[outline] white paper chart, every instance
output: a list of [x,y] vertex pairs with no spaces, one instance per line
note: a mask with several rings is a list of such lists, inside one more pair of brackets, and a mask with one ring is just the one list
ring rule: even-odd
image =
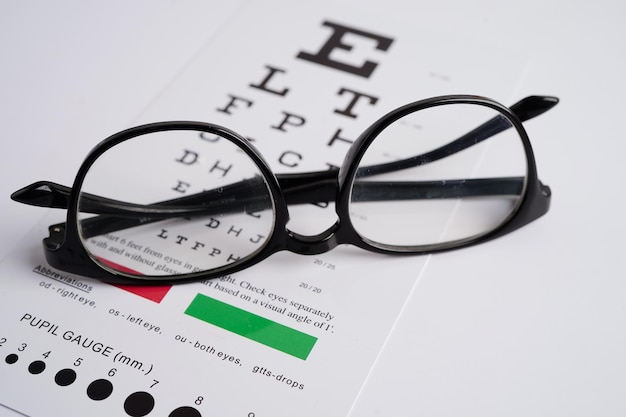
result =
[[[47,226],[61,220],[62,213],[52,212],[1,265],[0,274],[0,404],[33,417],[53,416],[108,415],[191,417],[219,415],[245,417],[347,415],[408,296],[428,262],[428,257],[394,257],[371,254],[355,248],[341,247],[329,253],[310,257],[280,253],[245,271],[213,280],[173,286],[119,287],[58,271],[47,265],[38,242],[47,234]],[[220,124],[239,132],[256,146],[276,172],[298,172],[339,166],[352,141],[373,121],[394,107],[429,96],[453,93],[483,94],[502,101],[510,99],[523,69],[518,60],[500,50],[442,36],[403,20],[387,20],[363,11],[334,9],[325,11],[284,2],[250,4],[196,56],[148,108],[138,113],[137,123],[167,120],[197,120]],[[137,262],[151,262],[154,268],[174,268],[175,256],[112,234],[98,243],[105,252]],[[332,205],[308,205],[292,209],[289,227],[303,234],[319,234],[336,220]],[[235,318],[242,316],[267,330],[255,335],[241,331]],[[160,179],[175,191],[187,186],[165,166]],[[172,165],[195,156],[189,151],[172,151]],[[151,152],[147,150],[137,157],[137,171]],[[224,233],[237,233],[239,226],[223,224]],[[270,5],[279,6],[283,13],[268,13]]]

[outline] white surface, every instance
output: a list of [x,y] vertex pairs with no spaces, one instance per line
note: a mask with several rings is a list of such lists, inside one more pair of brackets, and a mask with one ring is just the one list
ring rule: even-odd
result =
[[[583,2],[543,1],[506,3],[493,1],[403,2],[396,0],[380,4],[380,12],[438,26],[443,31],[465,34],[468,40],[506,46],[532,59],[516,95],[551,94],[561,97],[559,106],[527,127],[537,155],[540,176],[554,191],[552,210],[545,218],[512,235],[480,247],[433,256],[354,410],[354,416],[431,415],[617,416],[626,414],[626,364],[623,353],[626,347],[626,286],[622,266],[622,236],[626,231],[622,208],[623,156],[626,150],[623,131],[626,61],[622,43],[625,6],[616,1]],[[2,140],[0,205],[4,238],[0,242],[0,256],[4,256],[41,215],[41,210],[12,203],[7,196],[16,189],[40,178],[69,184],[81,159],[62,157],[64,149],[83,156],[101,137],[127,126],[206,40],[203,26],[226,22],[234,9],[199,1],[182,3],[108,2],[97,7],[76,2],[27,4],[3,2],[0,18],[0,121]]]

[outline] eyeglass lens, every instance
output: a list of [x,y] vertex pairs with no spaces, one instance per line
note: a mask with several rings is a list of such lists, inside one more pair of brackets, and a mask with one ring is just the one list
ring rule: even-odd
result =
[[203,132],[174,130],[147,134],[135,137],[110,148],[97,158],[86,174],[79,194],[78,211],[79,235],[89,255],[104,268],[128,275],[161,276],[193,273],[212,270],[251,256],[262,248],[274,226],[273,202],[268,186],[256,163],[239,146],[224,138]]
[[480,105],[457,103],[432,107],[411,113],[390,124],[372,142],[360,162],[350,199],[351,220],[358,233],[372,244],[380,246],[394,246],[400,250],[404,247],[443,246],[481,235],[494,230],[513,214],[520,201],[527,174],[527,159],[521,138],[509,119],[492,108]]

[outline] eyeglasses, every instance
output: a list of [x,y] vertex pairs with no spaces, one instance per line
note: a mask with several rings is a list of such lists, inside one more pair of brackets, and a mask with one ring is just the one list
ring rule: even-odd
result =
[[[212,278],[247,268],[281,250],[308,255],[326,252],[341,244],[351,244],[370,251],[391,254],[423,254],[459,248],[491,240],[526,225],[549,211],[550,189],[539,181],[532,149],[522,122],[544,113],[559,102],[555,97],[531,96],[508,108],[484,97],[455,95],[430,98],[400,107],[375,122],[353,143],[341,167],[315,172],[274,175],[258,151],[243,136],[215,124],[182,121],[147,124],[119,132],[97,145],[82,164],[71,188],[42,180],[13,193],[14,201],[38,206],[67,209],[67,222],[50,226],[50,235],[42,241],[48,263],[61,270],[110,282],[148,284]],[[334,202],[337,222],[316,236],[305,236],[288,229],[288,205]]]

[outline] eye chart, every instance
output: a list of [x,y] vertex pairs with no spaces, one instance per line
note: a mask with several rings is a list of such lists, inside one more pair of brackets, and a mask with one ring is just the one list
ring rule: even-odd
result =
[[[0,323],[0,404],[30,416],[121,415],[187,417],[218,415],[240,417],[347,415],[396,320],[427,263],[428,257],[398,257],[375,255],[349,246],[311,257],[280,252],[248,270],[209,281],[170,286],[144,287],[118,287],[58,271],[46,265],[39,245],[18,248],[1,266]],[[395,107],[430,96],[446,94],[481,94],[509,103],[523,68],[518,60],[496,48],[482,46],[417,26],[406,19],[387,19],[366,11],[296,5],[289,2],[252,2],[196,56],[148,108],[139,113],[135,124],[166,120],[197,120],[223,125],[245,136],[262,154],[276,173],[302,172],[340,166],[349,146],[368,125]],[[112,234],[96,243],[105,251],[163,270],[182,268],[164,243],[157,249]],[[181,170],[201,156],[192,142],[171,150],[171,158],[164,163],[158,179],[173,197],[183,194],[193,186]],[[310,204],[291,208],[289,228],[307,236],[321,233],[337,220],[331,204]],[[212,223],[214,232],[228,238],[245,238],[246,224]],[[159,237],[180,251],[186,242],[185,230],[165,229]],[[37,242],[47,235],[47,226],[59,220],[59,213],[54,213],[27,236],[25,242]],[[261,336],[240,331],[234,318],[241,315],[267,329]],[[216,157],[206,171],[230,169]],[[137,173],[152,150],[146,149],[137,155]],[[203,246],[207,254],[222,248]]]

